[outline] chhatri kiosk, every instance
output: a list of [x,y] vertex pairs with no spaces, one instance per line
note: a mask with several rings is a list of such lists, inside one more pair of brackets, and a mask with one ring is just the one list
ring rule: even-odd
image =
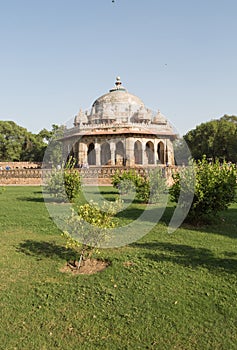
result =
[[90,111],[81,111],[75,116],[73,128],[65,129],[64,137],[61,140],[65,151],[76,159],[78,166],[86,165],[90,167],[114,167],[118,166],[137,167],[153,167],[159,164],[168,165],[174,165],[174,158],[173,141],[177,137],[172,127],[163,115],[159,111],[155,113],[144,105],[143,101],[138,97],[130,93],[123,87],[119,77],[117,76],[115,86],[109,92],[96,99],[92,105]]

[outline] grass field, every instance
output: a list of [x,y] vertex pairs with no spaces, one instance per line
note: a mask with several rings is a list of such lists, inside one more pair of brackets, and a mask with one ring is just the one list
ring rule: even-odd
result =
[[[3,194],[0,194],[0,307],[1,313],[0,336],[0,350],[44,350],[63,349],[88,350],[93,349],[124,350],[153,349],[196,350],[226,350],[237,349],[237,205],[233,205],[222,217],[221,223],[206,227],[193,228],[184,226],[171,235],[167,233],[166,226],[173,207],[168,208],[162,220],[154,227],[150,233],[137,242],[121,248],[102,250],[101,256],[112,263],[107,269],[94,275],[73,275],[59,272],[68,259],[73,255],[72,251],[65,249],[65,241],[60,232],[48,215],[39,187],[7,187]],[[133,210],[130,210],[123,220],[132,220],[141,204],[134,204]],[[112,188],[103,187],[103,191],[110,193]]]

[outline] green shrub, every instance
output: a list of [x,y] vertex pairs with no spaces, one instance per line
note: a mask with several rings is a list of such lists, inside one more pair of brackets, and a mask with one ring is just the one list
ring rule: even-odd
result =
[[161,196],[165,191],[167,187],[166,184],[166,180],[161,168],[157,168],[150,171],[149,175],[140,176],[142,175],[137,174],[135,170],[131,170],[121,173],[117,171],[112,178],[112,182],[113,186],[117,188],[121,194],[127,194],[128,192],[132,192],[136,191],[136,198],[141,201],[145,203],[156,203],[160,201]]
[[65,201],[68,199],[71,202],[76,199],[79,195],[81,191],[81,177],[77,169],[74,168],[74,162],[69,161],[66,165],[64,169],[53,169],[53,170],[48,179],[45,188],[48,193],[52,196],[60,200]]
[[135,182],[136,174],[134,170],[128,170],[130,171],[125,171],[121,173],[118,171],[116,171],[114,175],[112,177],[112,185],[119,190],[120,194],[126,194],[130,192],[131,191],[135,191]]
[[[186,200],[190,195],[193,190],[193,199],[187,219],[193,222],[200,221],[206,217],[213,217],[219,212],[228,208],[231,203],[235,201],[236,181],[236,166],[225,162],[221,164],[218,160],[210,164],[204,156],[203,159],[193,163],[193,168],[189,167],[184,167],[177,173],[173,174],[174,184],[171,186],[170,191],[172,201],[176,202],[181,201],[181,207],[185,207],[188,204]],[[193,177],[191,173],[194,170],[195,182],[193,184]]]
[[0,194],[2,194],[5,190],[6,188],[2,186],[0,188]]
[[127,193],[136,191],[136,198],[141,201],[147,203],[149,196],[150,191],[149,190],[149,184],[147,180],[147,176],[141,177],[143,176],[138,175],[135,170],[129,170],[121,173],[118,171],[113,175],[112,180],[112,185],[119,190],[119,193],[123,195],[124,194],[129,194]]
[[148,182],[149,180],[149,202],[152,203],[158,203],[161,199],[161,198],[167,190],[167,183],[166,178],[164,173],[164,169],[163,169],[159,167],[152,170],[149,173]]
[[66,247],[76,249],[80,251],[80,258],[78,259],[79,263],[78,263],[77,267],[80,268],[82,260],[89,258],[94,251],[101,245],[99,244],[105,243],[107,238],[108,230],[113,228],[117,225],[117,221],[115,220],[114,216],[121,207],[122,203],[118,200],[115,202],[104,202],[101,208],[98,203],[91,201],[83,205],[80,205],[73,209],[71,216],[66,222],[67,228],[63,234],[67,240]]

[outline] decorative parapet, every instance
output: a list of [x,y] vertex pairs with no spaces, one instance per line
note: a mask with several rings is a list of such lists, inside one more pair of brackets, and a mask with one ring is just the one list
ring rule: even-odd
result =
[[10,168],[11,170],[16,169],[32,169],[41,168],[42,164],[42,162],[38,162],[20,161],[17,161],[13,162],[0,162],[0,170],[6,170],[6,167]]
[[[52,169],[17,169],[13,170],[0,170],[0,185],[42,185],[42,174],[44,177],[51,173]],[[85,184],[111,184],[111,178],[115,173],[117,171],[122,172],[134,169],[138,174],[143,175],[148,174],[150,170],[154,169],[154,165],[146,168],[140,167],[135,168],[131,167],[119,167],[115,166],[113,167],[91,167],[87,169],[77,169],[80,173]],[[162,167],[163,170],[168,182],[172,180],[172,169],[176,169],[176,167]]]
[[172,132],[173,135],[173,132],[169,126],[170,125],[161,125],[142,123],[129,122],[124,124],[122,123],[118,124],[114,123],[108,124],[109,123],[99,124],[89,124],[81,126],[74,127],[69,129],[66,129],[63,136],[65,137],[76,136],[79,134],[85,134],[96,131],[102,130],[113,133],[114,131],[118,131],[122,134],[124,130],[139,131],[145,130],[151,132],[151,134],[155,134],[159,135],[162,133],[166,133],[170,134]]
[[0,185],[41,185],[42,183],[42,172],[44,171],[49,172],[52,170],[48,169],[46,170],[38,169],[15,169],[11,170],[0,170]]

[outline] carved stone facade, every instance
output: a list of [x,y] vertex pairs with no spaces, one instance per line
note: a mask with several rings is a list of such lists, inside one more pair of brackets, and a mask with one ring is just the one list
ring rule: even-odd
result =
[[166,119],[159,111],[156,113],[146,107],[142,101],[136,96],[129,93],[122,85],[119,77],[117,77],[115,85],[108,93],[100,97],[93,103],[90,111],[84,111],[80,110],[74,121],[74,127],[65,130],[64,136],[61,140],[66,154],[74,156],[79,166],[103,166],[101,167],[110,166],[147,167],[162,164],[174,165],[174,160],[173,141],[176,137],[174,130]]

